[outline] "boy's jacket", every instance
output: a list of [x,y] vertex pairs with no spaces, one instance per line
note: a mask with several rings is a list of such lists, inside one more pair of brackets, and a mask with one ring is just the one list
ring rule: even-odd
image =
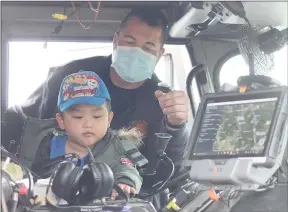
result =
[[[139,152],[137,147],[141,146],[141,139],[137,132],[132,130],[128,131],[123,130],[115,131],[109,129],[103,139],[98,142],[91,150],[96,161],[100,161],[106,163],[112,170],[114,174],[115,182],[119,182],[135,187],[138,192],[142,184],[142,180],[135,166],[140,167],[148,163],[147,159]],[[34,165],[50,157],[50,141],[54,134],[54,133],[58,126],[55,119],[44,119],[44,120],[32,118],[26,118],[25,124],[21,138],[21,143],[18,156],[25,165],[33,169]],[[92,162],[88,156],[86,163]],[[126,161],[132,161],[129,163]],[[39,173],[40,177],[41,173]]]

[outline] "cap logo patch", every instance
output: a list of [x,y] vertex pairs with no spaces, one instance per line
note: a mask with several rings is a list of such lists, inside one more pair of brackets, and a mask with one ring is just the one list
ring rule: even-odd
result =
[[94,96],[98,94],[99,92],[99,80],[94,76],[89,76],[82,74],[76,74],[69,77],[63,82],[62,91],[63,96],[63,100],[66,101],[70,98],[72,98],[84,96]]

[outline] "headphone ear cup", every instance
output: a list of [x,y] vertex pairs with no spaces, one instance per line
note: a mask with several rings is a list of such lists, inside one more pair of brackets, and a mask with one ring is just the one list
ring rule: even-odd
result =
[[104,163],[99,162],[95,162],[95,163],[85,165],[83,169],[83,174],[79,183],[79,195],[77,195],[76,200],[77,204],[86,204],[96,199],[102,198],[103,197],[107,197],[111,192],[114,186],[114,176],[112,171],[109,166]]
[[98,198],[105,197],[107,197],[111,192],[114,186],[114,175],[111,169],[107,164],[100,162],[95,162],[90,165],[94,181],[98,180],[96,179],[100,179],[99,181],[99,185],[101,188],[97,195]]
[[76,167],[74,163],[70,161],[65,161],[60,164],[54,178],[51,189],[54,194],[60,198],[66,200],[69,204],[73,204],[79,187],[79,182],[83,174],[83,170],[79,167]]

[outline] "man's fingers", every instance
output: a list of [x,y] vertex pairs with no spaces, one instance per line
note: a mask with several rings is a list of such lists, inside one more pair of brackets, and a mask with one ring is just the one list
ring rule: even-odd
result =
[[164,100],[160,102],[159,103],[162,109],[175,105],[184,105],[186,104],[186,100],[185,97],[181,96],[179,97],[178,97],[170,99]]
[[155,92],[155,97],[158,99],[165,94],[161,91],[159,90],[158,90],[156,91]]
[[[170,99],[173,99],[179,97],[184,97],[186,100],[186,96],[184,92],[182,91],[173,91],[166,93],[162,93],[162,95],[157,98],[160,103],[164,102]],[[157,92],[156,90],[155,94]]]
[[163,109],[163,112],[166,114],[181,112],[189,113],[188,112],[188,108],[184,105],[176,105],[168,107],[167,107]]
[[186,112],[177,112],[175,113],[169,113],[167,116],[168,120],[173,119],[177,119],[178,121],[182,121],[187,119],[188,113]]

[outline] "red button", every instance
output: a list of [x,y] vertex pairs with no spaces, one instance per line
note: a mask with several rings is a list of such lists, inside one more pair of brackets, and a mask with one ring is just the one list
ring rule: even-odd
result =
[[19,185],[19,195],[27,195],[28,194],[28,190],[24,184],[20,184],[22,185]]

